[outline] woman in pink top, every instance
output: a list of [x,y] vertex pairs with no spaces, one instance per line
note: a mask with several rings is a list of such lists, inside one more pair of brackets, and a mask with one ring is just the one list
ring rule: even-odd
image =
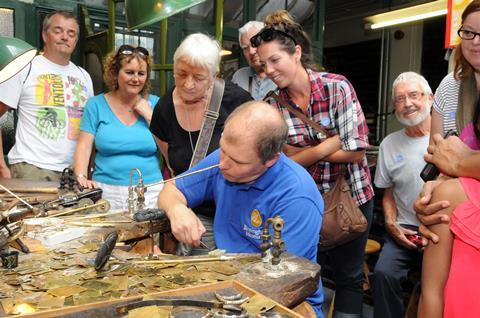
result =
[[[480,272],[478,268],[480,261],[480,183],[478,179],[462,177],[448,180],[437,187],[433,194],[432,201],[448,200],[452,205],[439,213],[451,215],[451,224],[437,224],[429,228],[440,236],[438,244],[430,243],[425,249],[423,261],[422,278],[422,294],[420,300],[418,317],[480,317],[480,303],[478,299],[480,295]],[[480,140],[480,100],[476,106],[473,122],[466,126],[460,135],[461,140],[474,150],[479,150]]]

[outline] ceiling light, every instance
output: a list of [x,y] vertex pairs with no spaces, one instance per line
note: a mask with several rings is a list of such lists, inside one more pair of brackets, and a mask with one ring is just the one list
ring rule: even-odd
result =
[[232,54],[232,51],[231,50],[223,49],[220,51],[220,56],[227,56]]
[[131,30],[147,26],[180,12],[207,0],[131,0],[125,0],[125,9],[128,28]]
[[368,29],[375,29],[422,20],[448,14],[447,4],[448,0],[439,0],[431,2],[396,10],[364,18],[368,23],[364,26]]

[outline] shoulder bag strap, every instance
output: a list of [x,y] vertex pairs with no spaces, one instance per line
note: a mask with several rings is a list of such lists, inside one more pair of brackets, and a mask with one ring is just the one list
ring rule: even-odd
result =
[[212,95],[208,109],[205,111],[204,118],[200,132],[190,164],[190,167],[194,166],[206,156],[216,122],[219,116],[219,111],[224,91],[225,83],[223,79],[219,78],[215,80]]
[[273,91],[270,91],[266,96],[267,98],[270,97],[274,99],[282,106],[286,108],[292,113],[306,124],[310,126],[316,131],[328,137],[328,136],[332,136],[323,126],[315,122],[308,118],[301,112],[296,109],[281,97]]

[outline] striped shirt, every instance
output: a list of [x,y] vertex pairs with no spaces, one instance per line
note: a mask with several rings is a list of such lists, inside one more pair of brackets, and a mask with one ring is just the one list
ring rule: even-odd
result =
[[[347,79],[340,75],[329,73],[317,72],[307,69],[310,81],[311,89],[310,103],[306,110],[306,116],[312,120],[319,123],[326,128],[328,132],[339,134],[342,144],[342,149],[346,151],[356,151],[365,149],[369,145],[368,138],[368,130],[362,109],[353,87]],[[366,158],[360,163],[340,164],[319,160],[307,169],[314,179],[321,193],[328,192],[334,185],[336,180],[340,174],[342,166],[347,168],[346,174],[348,182],[358,205],[362,205],[371,199],[374,195],[371,183],[371,178]],[[282,113],[287,123],[289,129],[288,144],[298,147],[316,146],[328,137],[317,132],[271,98],[270,103],[278,108]],[[302,111],[289,97],[286,89],[280,89],[279,94],[293,106]]]
[[456,122],[456,112],[458,105],[458,103],[460,84],[461,81],[455,79],[452,72],[447,75],[443,79],[435,92],[433,106],[436,112],[442,116],[443,120],[443,134],[452,129],[452,130],[457,131]]

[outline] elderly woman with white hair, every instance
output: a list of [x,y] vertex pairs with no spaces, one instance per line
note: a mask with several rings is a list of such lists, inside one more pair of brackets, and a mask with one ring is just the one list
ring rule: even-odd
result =
[[[204,114],[210,103],[215,80],[219,72],[220,56],[220,45],[208,36],[200,33],[190,34],[185,38],[175,52],[173,64],[175,86],[168,90],[155,109],[151,120],[150,129],[156,138],[157,143],[171,170],[176,176],[188,170],[204,118]],[[250,95],[244,90],[229,81],[225,81],[225,86],[219,112],[208,148],[207,155],[219,147],[219,142],[226,118],[236,107],[251,99]],[[193,209],[207,231],[202,237],[203,247],[193,247],[190,254],[203,254],[208,252],[205,246],[211,249],[215,248],[215,243],[213,235],[213,219],[215,211],[214,201]],[[187,254],[184,249],[178,253]]]

